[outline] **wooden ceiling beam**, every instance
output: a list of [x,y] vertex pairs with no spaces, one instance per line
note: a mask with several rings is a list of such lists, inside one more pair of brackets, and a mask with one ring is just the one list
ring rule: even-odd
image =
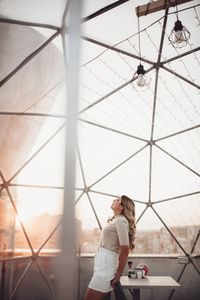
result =
[[139,6],[135,7],[136,15],[140,17],[141,16],[148,15],[148,14],[156,12],[170,7],[174,7],[177,5],[183,4],[194,0],[157,0],[159,1],[150,2],[146,4]]

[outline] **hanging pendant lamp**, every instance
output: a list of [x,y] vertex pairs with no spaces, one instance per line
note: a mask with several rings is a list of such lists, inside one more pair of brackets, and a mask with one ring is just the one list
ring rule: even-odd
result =
[[190,37],[190,33],[187,29],[187,28],[183,26],[181,21],[177,19],[177,22],[176,20],[175,25],[170,34],[169,39],[169,40],[173,47],[177,48],[181,48],[187,45]]
[[[139,87],[143,87],[148,86],[151,80],[150,79],[146,74],[146,72],[143,65],[141,63],[141,49],[140,36],[140,32],[139,15],[139,11],[138,12],[138,43],[139,51],[140,63],[137,67],[137,69],[136,73],[138,76],[137,80],[137,84]],[[139,10],[139,6],[136,8]]]
[[181,24],[183,23],[179,20],[178,16],[177,5],[177,0],[176,3],[176,14],[177,20],[175,23],[174,27],[171,32],[169,36],[169,40],[173,47],[176,48],[181,48],[187,45],[189,41],[191,33],[190,35],[190,33],[186,27]]

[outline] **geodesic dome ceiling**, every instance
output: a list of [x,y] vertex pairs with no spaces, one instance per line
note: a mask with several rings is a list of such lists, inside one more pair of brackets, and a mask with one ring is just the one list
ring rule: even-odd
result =
[[[199,103],[200,73],[200,5],[198,0],[188,1],[171,1],[172,7],[151,12],[151,5],[162,1],[104,1],[84,0],[82,4],[80,49],[80,71],[77,87],[79,94],[78,131],[76,173],[76,216],[79,229],[77,240],[82,252],[94,252],[98,245],[100,230],[111,213],[110,205],[113,198],[125,193],[135,201],[137,222],[136,254],[166,254],[199,256],[200,204],[200,107]],[[65,128],[67,123],[65,112],[66,108],[65,83],[70,73],[65,72],[62,43],[63,15],[69,9],[70,1],[49,1],[1,0],[0,7],[1,68],[0,74],[0,252],[11,251],[14,257],[22,255],[31,259],[13,292],[15,294],[32,262],[31,258],[38,258],[40,254],[58,250],[58,234],[62,217],[64,176]],[[178,16],[191,35],[186,47],[176,48],[171,45],[169,38]],[[150,83],[143,87],[137,85],[138,78],[137,69],[139,64],[143,65]],[[142,16],[137,17],[137,7],[147,4]],[[41,270],[36,259],[37,266],[44,280],[51,289],[47,279]],[[192,261],[196,273],[200,272]]]
[[[109,207],[104,215],[102,211],[106,206],[106,197],[123,194],[129,194],[136,202],[136,209],[138,221],[137,226],[138,230],[165,228],[170,235],[178,236],[175,243],[179,245],[179,252],[190,251],[199,231],[199,162],[199,80],[198,76],[199,70],[199,1],[192,1],[178,6],[178,17],[191,33],[190,41],[184,48],[175,48],[170,44],[169,36],[176,20],[175,6],[169,9],[151,13],[146,12],[139,18],[140,34],[141,60],[139,53],[137,5],[148,4],[144,1],[130,1],[114,7],[111,5],[105,9],[99,8],[97,15],[97,7],[92,7],[91,1],[85,1],[91,4],[90,14],[85,11],[82,28],[82,49],[83,57],[81,65],[80,92],[80,138],[79,143],[80,153],[79,157],[84,188],[79,200],[82,212],[86,200],[94,212],[98,223],[102,224],[109,212]],[[144,88],[137,85],[136,70],[141,61],[150,78],[150,85]],[[195,232],[191,245],[186,245],[178,231],[179,227],[190,226]],[[84,225],[89,227],[86,211]],[[165,253],[168,249],[164,247],[156,250]]]
[[[166,247],[135,249],[139,253],[198,253],[200,216],[200,164],[199,113],[200,61],[199,52],[200,8],[199,1],[190,1],[151,13],[149,3],[143,16],[137,17],[136,7],[147,3],[143,1],[83,1],[80,49],[80,79],[77,83],[80,98],[78,120],[77,165],[76,197],[77,217],[81,222],[82,230],[102,227],[110,213],[110,204],[113,197],[125,193],[135,200],[136,206],[138,232],[148,230],[167,235],[167,242],[173,240],[173,248]],[[21,238],[31,250],[49,248],[52,232],[60,222],[63,192],[64,161],[65,95],[64,64],[62,56],[62,41],[61,36],[62,16],[66,5],[66,1],[58,1],[53,4],[48,1],[8,1],[0,1],[0,6],[1,64],[0,115],[1,122],[0,145],[1,152],[0,163],[1,174],[0,179],[3,208],[8,199],[7,210],[19,215],[21,224]],[[43,213],[54,218],[55,227],[46,227],[47,240],[36,241],[31,239],[30,218],[34,223]],[[179,18],[192,35],[185,47],[176,48],[171,45],[169,36],[177,18],[177,13]],[[137,66],[142,63],[149,79],[149,85],[144,87],[137,86]],[[2,221],[2,228],[11,221]],[[186,230],[183,235],[179,229]],[[138,20],[140,29],[138,35]]]

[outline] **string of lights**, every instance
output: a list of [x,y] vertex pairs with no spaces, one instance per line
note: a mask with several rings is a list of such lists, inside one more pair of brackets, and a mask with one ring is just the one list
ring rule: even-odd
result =
[[[121,112],[119,113],[123,113],[132,123],[133,121],[133,119],[131,113],[130,116],[127,112],[127,111],[122,110],[120,106],[115,103],[117,102],[113,102],[109,96],[109,102],[110,102]],[[106,82],[95,74],[92,70],[87,67],[89,66],[86,66],[87,70],[96,78],[98,82],[100,82],[106,86],[110,87],[108,88],[114,88],[107,82]],[[145,132],[146,128],[145,129],[144,124],[138,120],[135,119],[134,122],[138,124],[140,128],[143,128]],[[128,101],[131,105],[135,105],[132,102]],[[133,129],[128,128],[131,130]],[[143,113],[141,112],[140,112],[141,114]],[[126,97],[125,98],[127,101]]]
[[[130,100],[125,96],[124,95],[122,91],[118,91],[118,92],[121,96],[124,99],[140,113],[140,117],[144,119],[144,121],[148,120],[148,119],[150,120],[149,116],[145,114],[144,110],[141,108],[141,104],[138,108],[137,106],[136,108],[135,101]],[[126,82],[127,80],[126,78],[122,77],[120,73],[113,69],[113,67],[109,66],[107,62],[103,60],[101,61],[111,70],[112,70],[113,73],[117,74],[118,77]]]
[[[191,98],[187,92],[186,91],[182,83],[179,78],[176,77],[178,76],[174,76],[174,78],[178,83],[181,89],[180,89],[183,94],[184,92],[184,94],[186,98],[189,102],[189,103],[193,103],[192,99]],[[149,39],[152,43],[158,52],[159,52],[159,51],[153,40],[151,38],[147,31],[145,31]],[[171,63],[166,64],[170,67],[168,68],[173,71],[172,66],[171,68]],[[165,58],[163,57],[162,57],[163,59]]]

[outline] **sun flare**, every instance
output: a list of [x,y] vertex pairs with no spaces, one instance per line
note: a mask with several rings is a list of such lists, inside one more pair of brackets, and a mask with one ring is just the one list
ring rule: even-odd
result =
[[54,191],[46,189],[32,189],[28,188],[26,189],[22,189],[18,190],[18,197],[17,206],[20,220],[25,224],[29,224],[31,220],[35,217],[38,217],[44,214],[48,214],[53,215],[62,213],[62,196],[60,192],[61,191]]

